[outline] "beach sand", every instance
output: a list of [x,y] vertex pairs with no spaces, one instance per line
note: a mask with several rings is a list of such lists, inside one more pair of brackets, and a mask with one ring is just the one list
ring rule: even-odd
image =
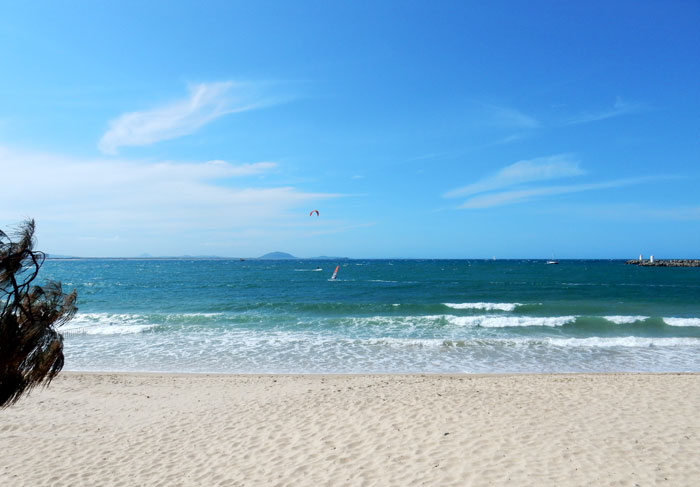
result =
[[0,410],[0,486],[160,485],[165,486],[353,486],[618,485],[623,486],[700,485],[700,374],[502,375],[332,375],[187,375],[96,373],[62,373],[48,389],[38,390],[8,409]]

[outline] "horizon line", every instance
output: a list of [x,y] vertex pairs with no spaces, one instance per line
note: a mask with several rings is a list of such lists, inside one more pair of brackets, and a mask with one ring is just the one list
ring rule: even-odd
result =
[[[301,257],[293,256],[285,258],[246,257],[228,256],[191,256],[187,255],[177,256],[95,256],[91,257],[77,256],[52,256],[46,253],[46,260],[235,260],[239,261],[252,260],[279,261],[307,260],[425,260],[502,261],[550,261],[552,257],[508,257],[504,258],[482,257],[331,257],[320,256],[314,257]],[[557,261],[638,261],[638,258],[616,257],[569,257],[553,259]],[[662,258],[654,257],[654,261],[679,260],[700,260],[700,258],[686,257],[668,257]]]

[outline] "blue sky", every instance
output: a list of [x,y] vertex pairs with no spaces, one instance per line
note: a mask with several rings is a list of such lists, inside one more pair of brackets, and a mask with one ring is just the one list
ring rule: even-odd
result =
[[700,3],[693,1],[542,2],[131,2],[17,2],[4,6],[0,21],[0,229],[31,216],[38,221],[39,248],[51,253],[86,256],[191,255],[255,256],[278,249],[300,256],[339,255],[352,257],[462,258],[623,258],[652,253],[658,257],[699,257],[700,242]]

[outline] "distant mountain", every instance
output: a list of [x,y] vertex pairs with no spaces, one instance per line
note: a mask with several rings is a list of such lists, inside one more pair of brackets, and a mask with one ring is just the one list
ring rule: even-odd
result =
[[298,259],[298,258],[288,253],[276,251],[277,252],[272,252],[257,258],[260,260],[294,260]]
[[[190,255],[168,256],[153,256],[150,254],[145,253],[135,257],[83,257],[52,254],[45,254],[48,259],[74,259],[97,260],[184,260],[227,260],[234,259],[234,257],[223,257],[211,255]],[[320,256],[316,257],[304,258],[294,256],[288,253],[275,251],[256,258],[249,258],[252,260],[342,260],[348,260],[348,257]],[[240,258],[240,260],[247,260],[247,258]]]
[[131,256],[127,257],[90,257],[70,256],[54,254],[46,254],[47,259],[63,259],[98,260],[226,260],[233,259],[233,257],[223,257],[211,255],[198,255],[194,256],[190,255],[170,256],[153,256],[149,254],[142,254],[135,257]]

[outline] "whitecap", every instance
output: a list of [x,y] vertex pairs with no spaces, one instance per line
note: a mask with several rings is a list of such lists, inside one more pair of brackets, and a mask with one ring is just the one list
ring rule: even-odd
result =
[[65,335],[111,335],[139,333],[157,326],[156,324],[148,322],[145,316],[137,314],[115,313],[79,313],[72,320],[58,330]]
[[75,335],[113,335],[136,334],[156,327],[156,324],[145,324],[143,325],[107,325],[103,326],[97,325],[89,326],[78,328],[72,328],[61,330],[61,333],[68,336]]
[[629,324],[634,323],[639,321],[643,321],[649,318],[648,316],[603,316],[604,319],[618,325],[625,324]]
[[419,315],[415,316],[403,316],[399,317],[387,316],[355,317],[351,319],[352,323],[359,326],[376,325],[426,326],[430,327],[443,324],[460,327],[474,327],[495,328],[518,327],[558,327],[575,321],[577,316],[564,316],[546,317],[490,315],[467,316],[445,315]]
[[500,303],[478,302],[472,302],[470,303],[442,303],[446,306],[453,309],[466,309],[485,310],[490,311],[494,310],[507,311],[512,311],[523,304],[519,303]]
[[668,317],[664,317],[663,320],[666,324],[670,326],[685,327],[700,327],[700,318],[688,318]]
[[452,316],[448,315],[444,318],[451,324],[458,326],[493,328],[520,327],[559,327],[575,321],[577,317],[573,316],[540,317],[522,316]]

